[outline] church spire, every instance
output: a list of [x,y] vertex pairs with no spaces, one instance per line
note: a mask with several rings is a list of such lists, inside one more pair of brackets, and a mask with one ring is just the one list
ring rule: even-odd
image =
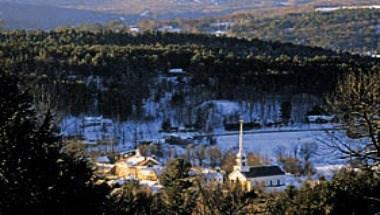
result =
[[239,140],[239,154],[242,155],[244,154],[243,137],[243,125],[244,121],[242,120],[240,120],[240,125]]
[[236,160],[236,167],[235,165],[234,169],[238,170],[242,172],[248,171],[247,159],[246,155],[244,151],[243,138],[243,127],[244,121],[242,120],[240,120],[240,124],[239,141],[239,152],[237,153]]

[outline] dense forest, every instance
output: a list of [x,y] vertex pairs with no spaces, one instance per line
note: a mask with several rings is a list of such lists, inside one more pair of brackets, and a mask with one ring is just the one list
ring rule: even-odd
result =
[[[169,68],[183,68],[190,80],[191,88],[198,95],[207,95],[207,99],[248,99],[253,92],[309,93],[320,95],[328,93],[335,85],[338,78],[345,72],[362,70],[369,71],[379,68],[378,61],[374,59],[319,49],[275,42],[265,42],[254,39],[219,38],[212,36],[196,34],[171,34],[156,32],[149,32],[141,34],[130,34],[126,32],[109,30],[87,31],[79,29],[63,29],[53,31],[25,31],[5,32],[0,34],[0,65],[4,70],[17,74],[32,90],[35,101],[68,114],[78,114],[96,111],[109,117],[125,119],[138,113],[146,98],[150,96],[155,79],[168,74]],[[155,89],[158,98],[164,95],[164,89]],[[98,110],[92,110],[96,106]]]

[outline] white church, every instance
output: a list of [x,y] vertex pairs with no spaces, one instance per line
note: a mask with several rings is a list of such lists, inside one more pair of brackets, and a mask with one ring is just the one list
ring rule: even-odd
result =
[[241,119],[240,123],[239,146],[239,151],[237,154],[236,162],[236,166],[234,166],[234,170],[229,174],[228,178],[231,183],[240,183],[243,189],[250,191],[256,186],[259,186],[269,188],[273,188],[278,187],[285,186],[285,182],[286,176],[285,172],[278,166],[273,165],[267,166],[248,166],[247,157],[244,151],[243,138],[243,122]]

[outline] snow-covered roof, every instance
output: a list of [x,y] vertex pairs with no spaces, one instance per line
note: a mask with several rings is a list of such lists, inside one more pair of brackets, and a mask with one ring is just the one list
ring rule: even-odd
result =
[[171,68],[173,69],[169,69],[169,73],[174,74],[184,74],[187,73],[183,70],[185,69],[179,68]]
[[142,156],[139,151],[140,150],[134,150],[136,151],[132,151],[125,153],[119,162],[122,162],[130,166],[160,166],[161,164],[160,162],[155,159],[151,157]]
[[110,159],[106,156],[101,156],[96,158],[96,162],[101,163],[110,163]]
[[196,175],[200,175],[205,178],[208,179],[219,178],[223,178],[224,175],[223,172],[220,172],[216,170],[208,168],[196,167],[191,168],[191,169],[189,174],[194,176]]
[[209,180],[210,179],[223,179],[223,177],[224,177],[222,173],[218,172],[206,172],[208,173],[203,173],[203,176],[204,178]]
[[311,115],[307,116],[308,121],[311,122],[315,122],[319,120],[322,120],[330,122],[331,121],[335,119],[335,116],[331,115]]
[[99,121],[103,119],[103,116],[95,116],[93,117],[84,117],[84,121],[87,122]]

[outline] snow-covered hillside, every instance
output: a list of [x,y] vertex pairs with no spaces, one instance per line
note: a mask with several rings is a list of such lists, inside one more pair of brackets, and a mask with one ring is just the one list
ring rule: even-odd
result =
[[[306,143],[314,143],[318,145],[316,153],[312,159],[313,163],[324,172],[330,165],[340,165],[346,162],[339,159],[340,155],[328,148],[326,144],[332,139],[325,130],[338,130],[339,138],[348,141],[353,141],[346,137],[345,133],[339,130],[339,125],[330,123],[318,125],[315,121],[310,124],[306,123],[306,115],[315,106],[321,104],[321,99],[308,94],[282,95],[256,94],[251,100],[236,100],[218,99],[211,95],[203,95],[190,86],[190,80],[185,76],[178,77],[174,76],[161,76],[151,88],[150,97],[143,102],[142,116],[129,119],[124,121],[103,118],[109,127],[98,127],[98,135],[92,130],[89,138],[84,128],[86,115],[65,117],[61,123],[62,134],[66,137],[80,137],[86,140],[96,137],[107,136],[109,140],[113,142],[116,151],[123,151],[133,149],[140,143],[152,143],[165,145],[165,149],[171,157],[174,149],[176,155],[186,153],[186,144],[191,143],[195,145],[202,144],[206,146],[213,143],[223,152],[236,151],[238,136],[235,130],[226,130],[226,123],[233,123],[241,119],[248,123],[252,123],[257,126],[246,129],[246,134],[244,138],[247,152],[253,152],[262,156],[274,163],[276,162],[276,151],[280,148],[288,153],[292,153]],[[282,123],[281,108],[284,101],[291,103],[290,119],[288,124]],[[172,145],[167,142],[174,139],[181,142],[185,145]]]

